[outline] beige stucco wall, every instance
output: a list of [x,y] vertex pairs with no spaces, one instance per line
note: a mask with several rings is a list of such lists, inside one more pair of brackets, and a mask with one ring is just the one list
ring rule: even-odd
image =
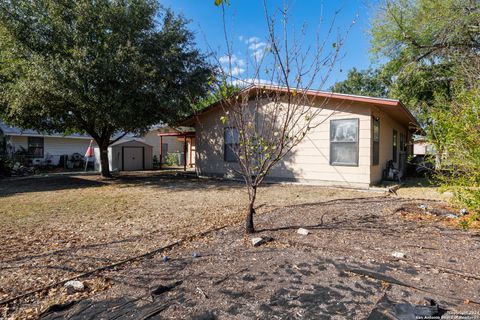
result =
[[[327,102],[318,118],[324,120],[322,124],[310,131],[300,144],[293,149],[277,166],[273,168],[269,176],[269,180],[297,181],[305,183],[357,187],[366,187],[370,185],[371,151],[371,108],[368,104],[356,103],[340,103]],[[220,108],[201,115],[195,127],[197,143],[196,162],[198,175],[232,176],[232,164],[224,161],[223,154],[223,135],[225,126],[219,120],[224,111]],[[330,166],[330,121],[335,119],[359,119],[359,166]]]
[[379,154],[379,164],[371,167],[371,183],[374,184],[381,182],[382,178],[382,173],[386,166],[387,161],[392,160],[393,156],[393,130],[398,131],[397,142],[397,161],[394,165],[398,169],[400,157],[400,133],[404,133],[406,137],[406,143],[408,143],[408,128],[394,120],[385,112],[375,107],[372,107],[372,116],[380,118],[380,131]]

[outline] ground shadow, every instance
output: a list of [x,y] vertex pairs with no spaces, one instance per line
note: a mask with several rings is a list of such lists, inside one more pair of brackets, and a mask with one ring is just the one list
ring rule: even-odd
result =
[[51,176],[36,176],[25,178],[13,178],[0,180],[0,197],[4,196],[8,196],[16,194],[35,192],[44,192],[74,189],[100,187],[106,184],[105,182],[94,179],[86,179],[79,176],[61,175],[53,175]]

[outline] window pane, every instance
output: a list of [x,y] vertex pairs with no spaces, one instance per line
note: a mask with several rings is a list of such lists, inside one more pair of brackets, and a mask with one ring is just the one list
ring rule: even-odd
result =
[[380,121],[378,119],[374,119],[373,124],[373,140],[375,141],[379,141],[379,129]]
[[235,128],[225,128],[225,143],[228,144],[237,144],[239,140],[239,134],[237,129]]
[[379,163],[379,142],[375,142],[374,140],[373,145],[373,157],[372,164],[374,165],[378,165]]
[[236,162],[237,160],[234,152],[232,148],[234,148],[235,145],[225,145],[225,161],[230,162]]
[[331,142],[358,142],[358,119],[348,119],[346,120],[331,120]]
[[372,154],[372,165],[378,165],[379,163],[379,150],[380,130],[380,120],[377,118],[373,118],[373,133]]
[[392,144],[393,144],[392,156],[392,160],[395,162],[397,162],[397,131],[395,130],[393,130],[393,140]]
[[400,151],[405,151],[405,135],[404,133],[400,133]]
[[34,157],[43,157],[44,155],[44,141],[43,137],[28,137],[28,150],[30,155]]
[[358,147],[357,143],[338,143],[332,142],[331,147],[331,153],[330,157],[331,161],[331,164],[342,165],[358,165],[357,155]]

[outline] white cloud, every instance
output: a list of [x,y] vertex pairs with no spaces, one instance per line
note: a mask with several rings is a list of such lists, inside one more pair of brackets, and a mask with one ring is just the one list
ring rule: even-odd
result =
[[220,56],[219,61],[224,72],[227,73],[232,76],[238,76],[245,72],[245,60],[244,60],[240,58],[235,55],[227,56],[229,55],[225,55],[221,57]]
[[245,72],[245,69],[237,67],[233,67],[230,73],[232,77],[233,76],[237,76]]
[[254,51],[260,49],[264,49],[262,48],[266,47],[266,43],[264,42],[260,42],[258,43],[252,43],[249,45],[249,49]]
[[257,59],[257,61],[262,59],[264,54],[265,54],[265,50],[264,49],[261,49],[253,51],[252,56],[256,61]]
[[261,39],[257,37],[251,37],[247,39],[246,42],[248,44],[260,42]]
[[257,84],[266,85],[277,85],[277,83],[273,81],[264,79],[260,79],[247,78],[243,79],[237,79],[232,81],[232,85],[235,85],[241,87],[247,87],[251,85],[259,85]]
[[223,65],[221,66],[227,67],[231,63],[232,66],[236,66],[241,67],[245,66],[245,61],[235,55],[231,55],[230,57],[227,55],[225,55],[219,58],[219,62]]

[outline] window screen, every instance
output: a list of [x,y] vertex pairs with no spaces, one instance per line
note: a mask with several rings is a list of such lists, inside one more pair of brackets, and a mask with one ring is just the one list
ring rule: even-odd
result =
[[330,165],[349,165],[354,166],[358,165],[358,131],[359,123],[358,119],[344,119],[340,120],[330,120]]
[[374,116],[373,121],[373,126],[372,139],[373,143],[372,148],[372,164],[374,165],[378,165],[379,163],[379,154],[380,124],[380,119]]
[[405,133],[400,133],[400,151],[402,152],[406,151],[405,137]]
[[398,135],[396,130],[393,130],[393,139],[392,143],[393,147],[392,154],[392,158],[393,162],[397,162],[397,147],[398,141],[397,143]]
[[44,138],[42,137],[28,137],[28,151],[29,155],[35,158],[43,158],[44,156]]
[[239,147],[238,146],[239,142],[239,137],[238,130],[235,128],[229,127],[231,128],[225,128],[224,135],[224,160],[227,162],[237,162],[237,159],[234,150]]

